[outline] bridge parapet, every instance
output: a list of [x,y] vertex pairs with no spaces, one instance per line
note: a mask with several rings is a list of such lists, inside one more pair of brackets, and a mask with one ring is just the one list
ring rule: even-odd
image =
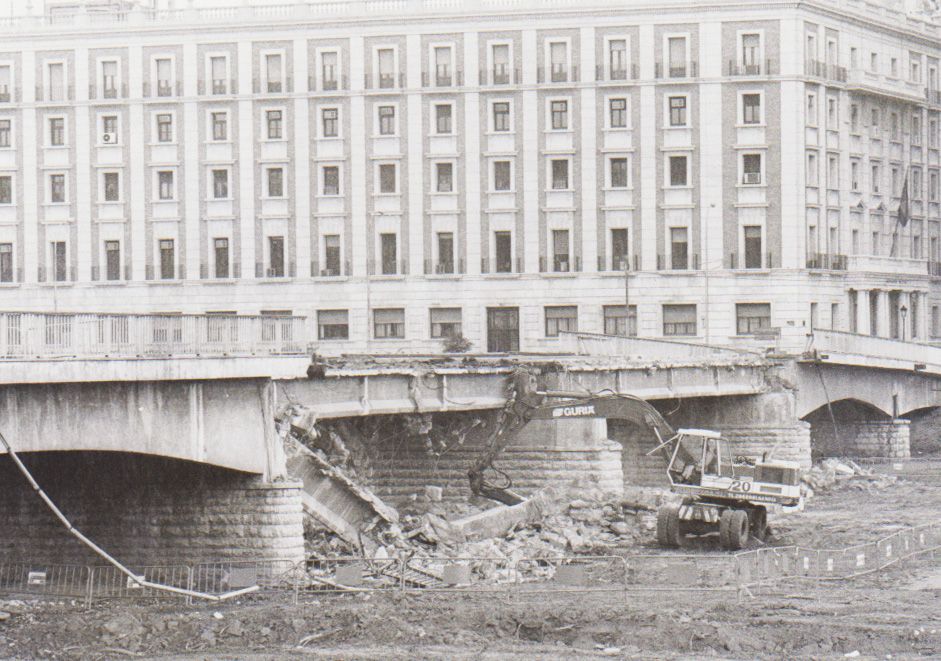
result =
[[816,352],[812,357],[826,362],[875,368],[924,372],[930,374],[941,374],[941,347],[925,344],[831,330],[814,330],[809,347]]
[[251,316],[235,315],[58,313],[0,312],[0,360],[24,360],[74,358],[158,358],[204,356],[302,355],[307,353],[309,339],[306,318],[297,316]]

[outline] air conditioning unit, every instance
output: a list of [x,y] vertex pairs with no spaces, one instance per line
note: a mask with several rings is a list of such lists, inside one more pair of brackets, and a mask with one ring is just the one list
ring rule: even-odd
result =
[[760,172],[745,172],[744,175],[744,184],[761,184],[761,176]]
[[104,144],[117,144],[117,134],[113,132],[104,132],[101,137],[101,142]]
[[323,277],[334,277],[339,275],[338,271],[334,269],[321,269],[320,275]]

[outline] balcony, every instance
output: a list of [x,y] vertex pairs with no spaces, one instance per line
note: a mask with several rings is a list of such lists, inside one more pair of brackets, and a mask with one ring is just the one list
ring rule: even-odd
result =
[[600,64],[596,66],[596,82],[614,82],[632,80],[637,80],[639,76],[638,64],[633,64],[629,67],[608,70],[606,66]]
[[427,72],[422,72],[422,87],[442,87],[463,86],[463,71],[457,68],[453,73],[449,70],[446,72],[438,71],[432,75]]
[[754,270],[769,269],[773,267],[772,253],[768,252],[763,255],[759,253],[757,254],[749,254],[741,255],[735,251],[728,254],[727,268],[734,270]]
[[349,261],[344,262],[328,260],[327,264],[322,268],[317,261],[312,261],[310,266],[312,277],[329,278],[337,278],[350,275],[350,265]]
[[[329,91],[349,90],[348,77],[345,74],[339,77],[320,78],[320,91],[330,92]],[[314,92],[318,91],[318,81],[316,76],[310,75],[308,78],[308,92]]]
[[811,59],[805,61],[805,75],[829,80],[837,82],[847,82],[848,77],[846,68],[838,65],[826,63],[821,61]]
[[728,62],[727,74],[730,76],[756,76],[771,75],[777,72],[774,61],[770,59],[766,59],[762,64],[762,62],[746,64],[730,60]]
[[868,94],[876,95],[895,100],[900,98],[911,102],[922,103],[926,101],[926,90],[923,85],[879,73],[861,69],[854,69],[848,73],[847,83],[848,89]]
[[668,264],[666,255],[660,254],[657,257],[657,263],[656,267],[658,271],[687,271],[700,269],[700,258],[699,254],[694,254],[686,256],[683,260],[674,259]]
[[929,276],[941,278],[941,262],[931,261],[927,261],[927,269]]
[[479,71],[480,80],[481,84],[486,85],[488,80],[490,85],[505,85],[513,83],[517,84],[521,81],[520,69],[512,69],[506,65],[502,64],[496,64],[491,70],[483,69]]
[[424,273],[427,275],[456,275],[465,273],[465,265],[463,259],[454,260],[436,261],[426,259],[424,262]]
[[841,254],[819,253],[811,253],[807,255],[806,264],[806,268],[814,270],[832,270],[843,271],[847,270],[848,264],[847,256]]
[[[573,260],[562,256],[552,256],[550,265],[550,260],[545,257],[539,257],[539,269],[541,273],[576,273],[582,270],[580,256],[574,256]],[[552,267],[550,271],[548,265]]]
[[[491,260],[487,258],[481,258],[481,274],[511,274],[523,272],[523,265],[522,258],[515,258],[515,269],[513,268],[514,260],[508,257],[504,259]],[[492,264],[493,270],[490,269]]]
[[698,63],[695,61],[691,61],[687,64],[674,65],[670,64],[666,65],[660,62],[655,63],[655,78],[695,78],[698,74]]
[[934,89],[925,87],[925,97],[929,104],[937,106],[941,106],[941,90]]
[[405,88],[406,84],[406,78],[404,73],[394,74],[396,73],[386,73],[370,74],[368,73],[364,75],[364,85],[365,89],[395,89],[398,85],[398,88]]
[[46,89],[41,85],[37,85],[35,89],[36,95],[36,101],[41,102],[48,102],[52,103],[57,102],[70,101],[74,99],[74,89],[72,85],[65,86],[61,88],[52,88]]
[[616,257],[612,256],[609,260],[601,256],[598,257],[598,272],[618,273],[622,274],[629,270],[636,271],[640,271],[640,258],[636,253],[633,257],[633,268],[630,268],[630,260],[625,256]]
[[877,273],[895,275],[923,276],[932,274],[930,263],[924,259],[900,257],[892,257],[885,255],[853,255],[848,258],[848,269],[854,272]]
[[[555,83],[574,83],[579,81],[578,72],[578,66],[574,65],[571,67],[564,65],[555,64],[550,67],[549,74],[549,78],[548,82]],[[545,67],[538,67],[537,72],[537,82],[542,83],[547,82],[546,77],[546,72]]]
[[13,101],[14,97],[12,91],[8,85],[0,85],[0,102],[7,103]]

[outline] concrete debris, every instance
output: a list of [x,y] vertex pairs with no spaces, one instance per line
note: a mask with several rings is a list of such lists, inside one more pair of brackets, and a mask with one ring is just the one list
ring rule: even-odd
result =
[[441,502],[443,495],[443,487],[429,485],[425,487],[425,494],[428,499],[432,502]]
[[0,611],[0,622],[6,621],[10,619],[11,615],[9,612],[4,611]]
[[882,489],[896,481],[895,476],[877,474],[873,470],[864,468],[852,460],[834,458],[827,458],[816,464],[802,476],[802,492],[805,498],[810,498],[817,492],[827,491],[852,480],[852,488],[869,490]]

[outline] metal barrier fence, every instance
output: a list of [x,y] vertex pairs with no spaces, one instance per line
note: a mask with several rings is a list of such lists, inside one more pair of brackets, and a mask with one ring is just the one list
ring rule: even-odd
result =
[[[303,594],[319,595],[332,592],[385,591],[417,592],[438,591],[498,591],[529,595],[556,592],[726,591],[741,594],[789,580],[835,581],[849,579],[879,571],[917,555],[941,549],[941,522],[904,529],[875,541],[842,549],[815,549],[796,546],[768,547],[731,554],[658,554],[509,558],[491,557],[375,559],[356,557],[309,558],[300,562],[280,560],[235,561],[182,565],[130,567],[142,580],[214,594],[258,585],[259,589],[249,599],[289,595],[296,603]],[[0,594],[81,598],[86,604],[109,599],[170,599],[176,595],[145,588],[112,567],[10,563],[0,565]]]

